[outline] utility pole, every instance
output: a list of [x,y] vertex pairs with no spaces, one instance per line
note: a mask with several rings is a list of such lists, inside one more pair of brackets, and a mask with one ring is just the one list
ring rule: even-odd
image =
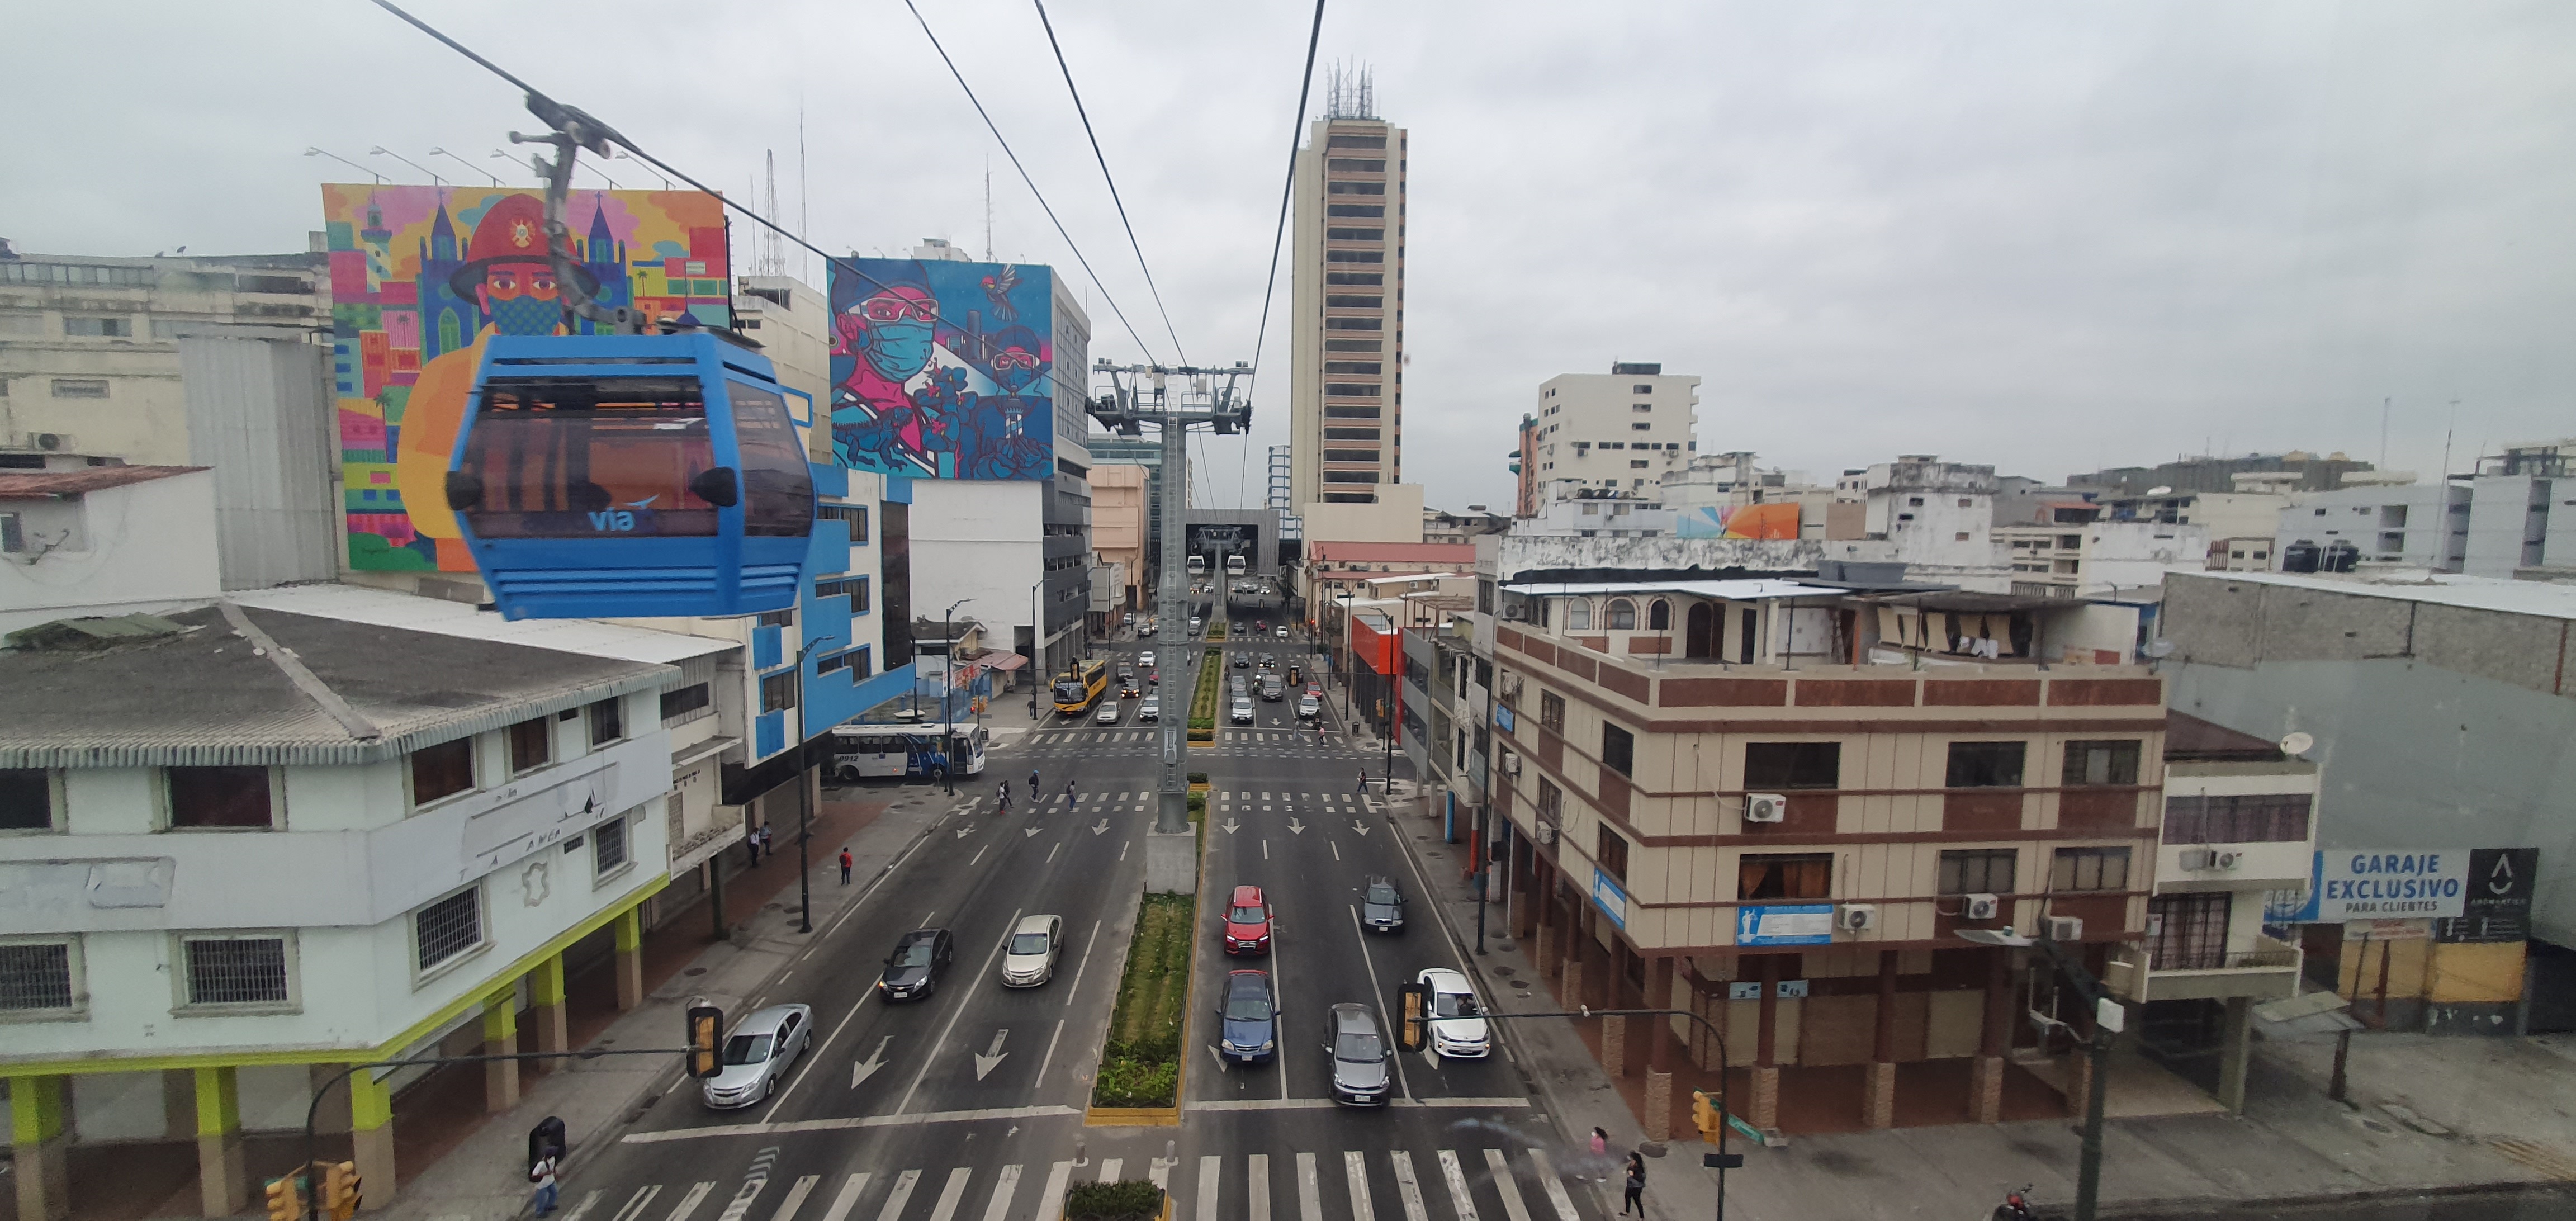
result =
[[[1181,715],[1165,715],[1158,720],[1156,834],[1185,836],[1190,830],[1187,813],[1186,736],[1195,698],[1198,658],[1187,637],[1186,613],[1172,613],[1192,604],[1186,565],[1187,431],[1191,425],[1207,424],[1220,436],[1248,429],[1252,404],[1237,395],[1237,381],[1254,373],[1248,364],[1217,368],[1116,365],[1102,359],[1094,368],[1112,383],[1112,392],[1091,404],[1090,413],[1113,432],[1137,437],[1148,422],[1161,429],[1162,457],[1157,479],[1164,511],[1159,526],[1159,545],[1164,559],[1157,579],[1156,642],[1158,664],[1176,667],[1177,681],[1163,689],[1185,693]],[[1149,842],[1149,875],[1154,872]]]

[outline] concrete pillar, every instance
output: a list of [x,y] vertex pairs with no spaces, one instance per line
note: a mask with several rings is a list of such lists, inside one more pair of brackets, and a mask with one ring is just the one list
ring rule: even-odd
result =
[[1761,955],[1761,993],[1758,1003],[1757,1047],[1754,1067],[1750,1074],[1753,1095],[1749,1112],[1750,1121],[1755,1127],[1765,1129],[1777,1127],[1779,1072],[1776,1059],[1777,1005],[1781,967],[1780,954]]
[[1568,914],[1561,975],[1564,1004],[1570,1007],[1588,1006],[1585,984],[1585,961],[1592,956],[1588,951],[1591,936],[1588,929],[1590,914],[1588,907],[1580,907]]
[[166,1140],[175,1141],[192,1139],[196,1133],[195,1080],[193,1069],[168,1069],[160,1072]]
[[2218,1098],[2232,1113],[2242,1114],[2244,1109],[2250,1047],[2251,998],[2235,997],[2224,1000],[2225,1007]]
[[[559,952],[539,962],[531,974],[531,1021],[535,1028],[536,1051],[558,1053],[569,1051],[568,1009],[563,955]],[[538,1072],[551,1072],[567,1066],[564,1061],[532,1061]]]
[[1622,1016],[1606,1016],[1601,1019],[1602,1055],[1603,1066],[1612,1078],[1625,1077],[1628,1062],[1628,1041],[1629,1019]]
[[[1649,1140],[1664,1141],[1671,1138],[1672,1059],[1675,1037],[1671,1028],[1673,1018],[1657,1017],[1646,1020],[1649,1053],[1645,1092],[1646,1134]],[[1646,965],[1646,1008],[1673,1008],[1674,959],[1667,954],[1649,958]],[[1696,1023],[1687,1026],[1695,1032]]]
[[354,1162],[362,1180],[363,1210],[371,1211],[382,1208],[395,1198],[397,1177],[390,1085],[376,1077],[373,1070],[361,1069],[347,1076],[347,1094],[352,1119],[351,1138]]
[[316,1132],[326,1134],[347,1133],[351,1127],[349,1096],[340,1085],[340,1066],[333,1064],[315,1064],[308,1066],[309,1087],[320,1096],[314,1111]]
[[639,908],[631,907],[613,917],[617,1006],[621,1012],[633,1010],[641,1004],[644,992],[641,954],[642,922]]
[[67,1153],[70,1137],[68,1118],[69,1085],[67,1076],[13,1076],[9,1081],[17,1212],[20,1221],[68,1221],[70,1210],[68,1194]]
[[1864,1095],[1864,1125],[1870,1129],[1892,1127],[1895,1086],[1895,1022],[1898,955],[1894,950],[1880,950],[1879,955],[1873,1056],[1866,1073]]
[[[509,1055],[518,1052],[514,986],[506,986],[484,1000],[483,1021],[484,1042],[481,1055]],[[512,1060],[492,1060],[485,1063],[487,1112],[496,1114],[508,1111],[516,1105],[519,1095],[519,1062]]]
[[1980,1048],[1972,1069],[1972,1111],[1975,1123],[2000,1123],[2003,1084],[2011,1018],[2012,987],[2011,976],[2011,949],[1996,947],[1989,950],[1989,970],[1981,1029]]
[[202,1208],[207,1217],[229,1217],[244,1211],[249,1201],[248,1179],[242,1138],[236,1067],[195,1068],[196,1135]]

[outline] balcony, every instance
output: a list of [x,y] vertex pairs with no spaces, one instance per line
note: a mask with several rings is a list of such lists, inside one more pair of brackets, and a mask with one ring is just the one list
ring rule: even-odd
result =
[[2115,963],[2131,974],[2133,999],[2144,1001],[2246,998],[2265,1000],[2285,998],[2295,994],[2304,952],[2298,946],[2259,934],[2249,948],[2201,953],[2160,952],[2152,942],[2122,946]]

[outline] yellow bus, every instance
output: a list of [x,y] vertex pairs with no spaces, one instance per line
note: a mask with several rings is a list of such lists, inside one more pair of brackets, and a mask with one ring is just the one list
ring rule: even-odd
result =
[[1086,660],[1077,663],[1054,682],[1053,691],[1055,708],[1060,714],[1070,717],[1083,715],[1093,707],[1106,691],[1108,678],[1107,663],[1101,660]]

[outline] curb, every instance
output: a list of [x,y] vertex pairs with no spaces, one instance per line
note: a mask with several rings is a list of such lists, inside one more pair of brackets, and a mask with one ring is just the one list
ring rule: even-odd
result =
[[2536,1180],[2412,1187],[2372,1187],[2344,1193],[2318,1193],[2250,1199],[2216,1196],[2182,1197],[2122,1203],[2106,1203],[2101,1210],[2104,1216],[2134,1218],[2147,1221],[2162,1217],[2216,1218],[2287,1208],[2329,1207],[2372,1201],[2525,1197],[2538,1201],[2565,1200],[2576,1206],[2576,1182]]

